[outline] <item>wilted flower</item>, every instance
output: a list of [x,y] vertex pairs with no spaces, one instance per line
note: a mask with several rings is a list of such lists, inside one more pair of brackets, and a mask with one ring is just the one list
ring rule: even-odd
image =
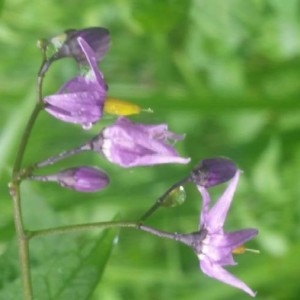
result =
[[61,88],[57,94],[48,96],[43,99],[45,103],[45,110],[56,118],[66,122],[80,124],[86,127],[90,126],[102,117],[103,107],[106,95],[106,85],[104,81],[103,76],[99,70],[98,71],[97,60],[95,54],[85,40],[80,37],[77,40],[81,48],[84,53],[89,66],[89,70],[85,76],[78,76],[69,81]]
[[223,226],[237,186],[240,174],[240,171],[236,171],[235,175],[223,194],[215,204],[209,209],[210,197],[206,188],[198,185],[198,189],[202,196],[203,201],[199,227],[200,227],[199,231],[195,233],[179,236],[178,240],[192,247],[199,259],[201,270],[207,275],[225,283],[240,289],[252,296],[256,295],[245,283],[228,272],[223,267],[223,266],[236,264],[232,255],[233,251],[255,236],[256,236],[258,232],[257,229],[246,229],[230,232],[224,232]]
[[193,170],[190,177],[191,181],[195,183],[198,186],[202,186],[208,188],[220,184],[229,180],[236,174],[237,168],[235,164],[232,160],[225,158],[219,157],[211,158],[202,160],[198,166]]
[[97,168],[82,166],[80,167],[77,167],[66,169],[55,174],[38,176],[31,176],[30,179],[40,181],[49,182],[49,181],[58,183],[62,186],[71,189],[82,192],[95,192],[104,188],[109,184],[109,178],[106,173],[101,170]]
[[114,124],[103,129],[103,131],[91,141],[90,145],[91,149],[102,154],[111,162],[119,165],[123,167],[143,166],[170,163],[178,163],[185,164],[189,162],[190,158],[183,158],[179,156],[174,147],[169,144],[169,141],[175,141],[183,139],[183,136],[174,133],[169,131],[167,125],[163,124],[157,125],[147,125],[135,123],[121,116]]

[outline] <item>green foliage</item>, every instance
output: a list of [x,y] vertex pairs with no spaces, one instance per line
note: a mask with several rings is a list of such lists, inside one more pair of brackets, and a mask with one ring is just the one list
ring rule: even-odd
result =
[[[35,101],[35,77],[40,63],[39,52],[35,45],[38,38],[52,36],[66,29],[93,26],[104,26],[110,29],[112,37],[111,49],[100,66],[109,84],[109,95],[134,102],[142,107],[151,107],[155,113],[135,116],[135,120],[146,122],[166,122],[173,131],[186,134],[186,140],[179,148],[180,153],[192,158],[191,166],[163,166],[125,170],[111,165],[98,157],[83,154],[51,167],[49,171],[66,166],[87,163],[100,166],[110,174],[111,184],[105,191],[90,195],[75,193],[50,184],[26,183],[22,186],[23,193],[25,225],[30,229],[45,228],[62,225],[111,220],[118,213],[120,219],[133,219],[138,217],[175,182],[187,174],[198,161],[206,157],[220,155],[232,158],[244,172],[226,226],[232,230],[244,227],[257,227],[260,231],[259,237],[249,244],[249,248],[260,249],[261,255],[247,253],[237,258],[239,265],[229,270],[244,280],[258,293],[256,299],[297,299],[300,292],[298,281],[300,274],[298,266],[300,243],[300,170],[300,106],[299,102],[300,36],[298,0],[237,0],[135,1],[123,0],[101,1],[36,1],[15,0],[4,2],[1,10],[0,49],[2,60],[0,67],[0,193],[1,197],[0,206],[0,299],[19,299],[19,273],[11,204],[7,189],[12,164],[18,145],[18,140]],[[123,230],[107,265],[101,284],[97,286],[112,246],[113,232],[92,236],[86,234],[41,238],[32,241],[31,252],[36,299],[103,299],[108,300],[149,299],[247,299],[241,292],[206,277],[199,271],[197,259],[190,250],[171,241],[163,241],[142,233]],[[32,163],[79,144],[112,120],[107,117],[89,133],[78,127],[61,123],[42,113],[34,130],[25,159],[25,163]],[[181,232],[191,232],[197,228],[200,198],[193,186],[186,186],[187,199],[183,205],[173,208],[162,208],[148,221],[149,225],[166,230]],[[72,60],[55,63],[45,80],[45,94],[53,93],[76,72]],[[216,196],[223,187],[211,189]]]
[[[101,277],[111,252],[112,244],[115,235],[111,231],[88,238],[81,236],[64,236],[44,238],[40,241],[34,241],[31,246],[34,259],[32,261],[32,275],[34,286],[34,294],[37,299],[57,299],[61,299],[65,300],[70,299],[90,299]],[[1,282],[2,288],[0,294],[0,299],[7,300],[12,299],[21,299],[20,281],[18,279],[18,274],[17,259],[16,255],[11,254],[15,252],[11,246],[1,259],[2,270],[1,277]],[[16,243],[12,243],[15,249]]]

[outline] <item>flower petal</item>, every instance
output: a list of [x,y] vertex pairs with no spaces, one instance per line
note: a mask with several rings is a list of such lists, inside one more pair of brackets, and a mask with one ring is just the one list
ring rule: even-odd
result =
[[197,188],[201,195],[202,199],[202,205],[200,217],[199,226],[199,231],[207,222],[206,218],[207,220],[209,209],[209,207],[211,199],[207,189],[204,187],[197,185]]
[[78,38],[77,40],[85,55],[88,63],[90,67],[90,72],[92,75],[93,81],[96,81],[104,90],[106,87],[106,86],[103,78],[102,75],[98,69],[97,60],[95,54],[88,44],[87,44],[83,38],[79,37]]
[[200,267],[201,269],[206,275],[216,279],[227,284],[242,290],[248,294],[253,297],[255,296],[255,292],[250,289],[244,282],[237,278],[217,264],[212,263],[209,259],[202,259],[204,260],[200,260]]
[[225,220],[235,192],[239,180],[240,172],[239,170],[238,170],[226,189],[222,195],[210,210],[206,219],[206,226],[210,232],[214,232],[219,230],[219,229],[223,227]]
[[167,142],[164,137],[169,131],[165,130],[164,124],[158,125],[145,125],[138,123],[134,123],[123,117],[121,117],[114,124],[103,129],[101,133],[91,141],[92,149],[101,153],[110,161],[123,167],[144,166],[168,163],[180,163],[184,164],[188,163],[191,159],[180,157],[174,147]]
[[99,120],[102,115],[102,110],[103,106],[102,99],[102,95],[97,91],[92,91],[90,92],[83,92],[64,94],[57,94],[45,97],[44,102],[46,103],[45,108],[46,111],[55,117],[65,122],[80,124],[84,124],[93,123]]
[[244,230],[240,230],[231,232],[227,232],[222,235],[218,238],[214,235],[213,234],[214,238],[211,238],[211,244],[212,244],[217,247],[227,247],[231,249],[231,251],[236,248],[242,245],[246,242],[251,239],[258,234],[258,230],[256,229],[242,229]]

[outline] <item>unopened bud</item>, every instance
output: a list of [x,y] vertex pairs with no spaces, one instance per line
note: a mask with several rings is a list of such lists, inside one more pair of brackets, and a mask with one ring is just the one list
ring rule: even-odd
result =
[[201,161],[199,165],[193,170],[191,176],[191,180],[197,185],[202,186],[208,188],[225,182],[231,179],[235,174],[237,170],[237,167],[233,161],[229,159],[223,158],[208,158],[210,159],[205,159]]
[[50,181],[59,183],[61,186],[78,191],[83,192],[95,192],[102,189],[107,186],[109,182],[109,178],[106,173],[105,174],[101,169],[83,166],[80,167],[76,167],[64,170],[58,173],[49,175],[35,176],[31,176],[30,179],[40,181],[48,182]]

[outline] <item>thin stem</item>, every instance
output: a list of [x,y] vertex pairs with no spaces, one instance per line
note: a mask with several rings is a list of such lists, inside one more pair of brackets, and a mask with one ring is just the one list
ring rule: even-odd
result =
[[42,236],[57,235],[92,230],[97,229],[120,228],[131,228],[143,231],[162,238],[166,238],[178,241],[181,241],[180,237],[182,236],[181,234],[173,233],[162,231],[156,229],[142,224],[137,222],[124,221],[118,222],[120,221],[111,221],[107,222],[102,222],[88,223],[72,225],[58,227],[40,230],[32,231],[28,232],[28,239],[36,238]]
[[164,238],[175,240],[179,240],[179,235],[176,233],[171,233],[163,231],[158,230],[154,228],[140,224],[138,228],[139,229],[143,231],[147,232],[151,234],[159,237]]
[[13,178],[17,179],[16,178],[20,170],[24,155],[25,151],[31,132],[39,113],[42,109],[42,105],[39,103],[37,103],[33,110],[25,128],[24,132],[19,145],[17,154],[15,162],[13,168]]
[[13,168],[13,178],[16,179],[17,175],[17,174],[20,170],[24,155],[27,144],[33,127],[39,114],[43,107],[42,96],[42,86],[45,73],[40,74],[43,67],[46,61],[45,52],[44,50],[43,53],[43,58],[42,63],[40,69],[38,73],[36,88],[37,100],[36,104],[30,116],[23,133],[18,150],[15,162]]
[[139,220],[139,222],[143,222],[153,214],[164,202],[164,201],[169,194],[174,190],[189,181],[190,181],[190,177],[187,177],[177,182],[170,187],[162,196],[158,198],[154,204],[149,208]]
[[33,295],[31,278],[30,269],[29,246],[29,240],[24,229],[22,217],[20,196],[19,183],[12,183],[12,181],[9,185],[10,193],[13,200],[14,217],[14,221],[16,230],[18,246],[19,259],[20,261],[21,277],[23,296],[24,300],[29,300],[33,299]]
[[64,226],[46,229],[41,230],[31,231],[27,234],[29,239],[43,236],[53,235],[64,234],[74,232],[86,231],[94,229],[98,229],[119,228],[132,228],[139,229],[139,224],[135,222],[124,222],[113,221],[109,222],[103,222],[89,223],[73,225]]
[[[33,296],[32,283],[30,269],[29,244],[29,240],[24,227],[22,215],[21,199],[20,194],[20,183],[23,177],[21,169],[22,164],[25,152],[29,139],[33,127],[37,119],[39,113],[43,107],[42,99],[42,93],[41,91],[42,87],[43,77],[38,76],[37,85],[37,102],[32,112],[26,125],[22,136],[20,142],[17,152],[16,158],[13,167],[12,180],[9,184],[10,195],[11,195],[13,202],[13,213],[18,245],[18,249],[20,265],[21,277],[23,296],[23,300],[32,300]],[[44,63],[44,58],[41,66],[42,67]]]
[[35,164],[33,168],[33,169],[38,168],[40,168],[51,165],[59,161],[71,156],[79,153],[83,151],[91,150],[91,146],[89,144],[85,144],[78,147],[68,150],[62,152],[57,155],[51,157],[41,162]]

